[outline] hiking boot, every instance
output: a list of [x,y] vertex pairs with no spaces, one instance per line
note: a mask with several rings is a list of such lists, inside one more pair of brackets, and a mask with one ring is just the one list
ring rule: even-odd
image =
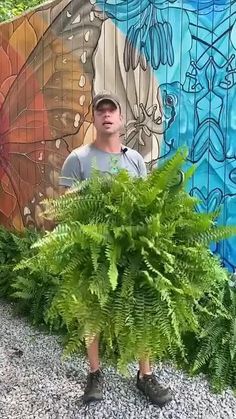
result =
[[102,374],[100,370],[95,371],[91,373],[90,372],[87,378],[87,384],[84,392],[84,396],[83,399],[85,403],[88,403],[96,401],[101,401],[103,397],[102,391],[103,387],[103,379]]
[[172,400],[172,398],[168,388],[164,388],[157,380],[154,374],[145,374],[141,379],[140,376],[140,371],[138,371],[137,378],[137,386],[140,391],[148,398],[150,402],[159,406],[159,407],[163,407],[166,404]]

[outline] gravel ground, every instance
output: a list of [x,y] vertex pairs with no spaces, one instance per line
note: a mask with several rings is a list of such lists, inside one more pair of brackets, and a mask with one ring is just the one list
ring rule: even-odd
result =
[[167,365],[156,366],[155,372],[164,384],[169,384],[174,395],[174,400],[163,409],[150,405],[135,387],[136,366],[130,366],[131,375],[129,379],[121,377],[111,368],[104,368],[105,380],[104,402],[84,407],[81,398],[86,381],[87,365],[86,360],[82,358],[74,358],[62,363],[61,358],[61,348],[55,336],[48,336],[29,325],[25,319],[13,316],[11,306],[0,300],[0,419],[65,419],[113,419],[146,419],[150,418],[167,419],[236,419],[236,399],[229,390],[220,395],[216,395],[210,392],[208,384],[203,377],[190,378],[185,374]]

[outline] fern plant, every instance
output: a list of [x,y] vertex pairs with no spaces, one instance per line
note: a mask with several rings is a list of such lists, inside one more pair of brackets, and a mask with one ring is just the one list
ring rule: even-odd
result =
[[[180,150],[175,156],[160,168],[156,169],[145,179],[130,177],[126,171],[122,171],[115,176],[109,177],[100,177],[96,171],[91,179],[80,183],[72,192],[57,199],[46,201],[46,216],[55,220],[58,224],[54,231],[47,234],[33,246],[38,252],[33,259],[22,261],[20,268],[31,267],[35,269],[49,269],[52,274],[62,276],[47,316],[49,323],[61,317],[68,330],[67,353],[77,351],[84,339],[89,344],[98,333],[102,338],[108,356],[115,353],[119,369],[124,372],[128,363],[147,356],[151,359],[170,357],[174,358],[179,352],[184,358],[185,352],[182,336],[188,332],[198,333],[201,329],[195,307],[209,289],[219,286],[227,280],[227,274],[216,257],[212,255],[208,247],[212,240],[217,241],[236,233],[236,228],[220,228],[215,225],[216,214],[200,214],[195,211],[196,200],[185,192],[184,188],[192,173],[192,168],[184,174],[184,182],[179,183],[179,175],[187,155]],[[222,306],[215,296],[215,305]]]
[[18,250],[15,242],[14,242],[12,234],[9,231],[2,227],[0,227],[0,297],[5,297],[9,294],[10,286],[12,278],[12,273],[13,267],[20,259]]
[[43,234],[34,230],[24,230],[23,232],[9,231],[2,226],[0,229],[0,297],[10,299],[16,303],[15,309],[22,314],[27,314],[34,324],[44,324],[44,318],[54,296],[56,287],[59,281],[59,276],[55,277],[47,270],[35,270],[32,266],[30,269],[26,267],[18,273],[16,267],[23,258],[30,258],[37,252],[31,247]]
[[11,286],[16,276],[14,272],[14,267],[19,263],[23,256],[26,257],[30,257],[33,252],[31,249],[31,245],[40,237],[38,233],[32,230],[26,230],[22,233],[10,231],[0,225],[0,297],[9,297],[12,291]]
[[[217,392],[230,385],[236,391],[236,285],[235,274],[231,278],[221,291],[221,300],[222,304],[225,309],[225,315],[223,316],[217,313],[211,318],[201,317],[202,331],[199,337],[199,341],[192,369],[193,374],[201,371],[208,374],[213,387]],[[210,299],[207,304],[211,304]]]

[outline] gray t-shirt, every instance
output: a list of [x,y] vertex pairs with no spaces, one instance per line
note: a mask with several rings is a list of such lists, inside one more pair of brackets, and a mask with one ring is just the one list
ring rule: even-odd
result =
[[121,169],[126,169],[131,175],[139,177],[145,177],[147,173],[144,161],[141,155],[136,151],[128,147],[122,147],[122,151],[118,153],[111,153],[100,150],[92,144],[83,146],[72,151],[66,159],[63,165],[59,179],[59,185],[69,187],[71,187],[75,181],[88,179],[91,175],[93,168],[97,169],[103,173],[115,174]]

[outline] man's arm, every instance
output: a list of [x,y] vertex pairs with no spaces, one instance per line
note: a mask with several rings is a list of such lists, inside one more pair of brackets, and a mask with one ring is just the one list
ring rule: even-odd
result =
[[66,194],[64,193],[68,193],[70,189],[69,187],[61,186],[59,184],[59,194],[60,196]]

